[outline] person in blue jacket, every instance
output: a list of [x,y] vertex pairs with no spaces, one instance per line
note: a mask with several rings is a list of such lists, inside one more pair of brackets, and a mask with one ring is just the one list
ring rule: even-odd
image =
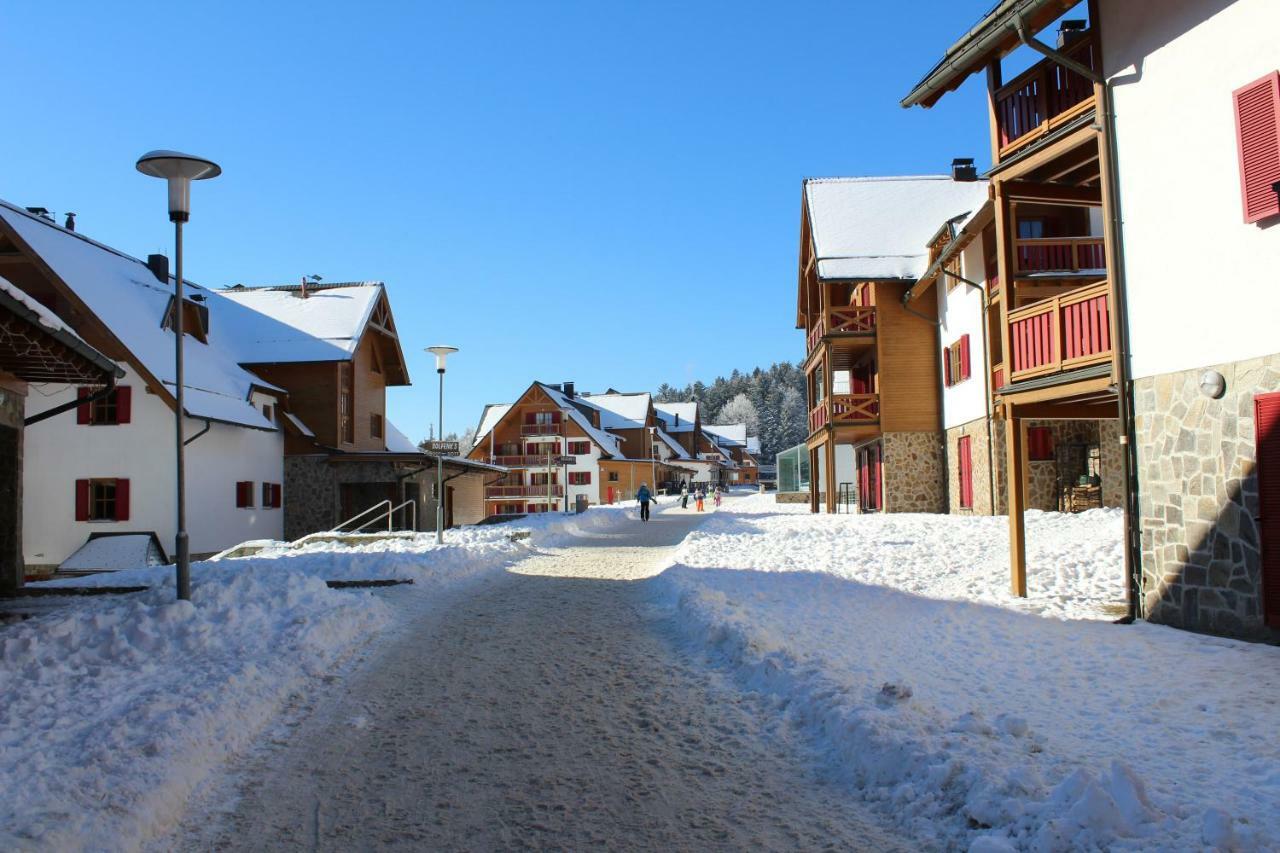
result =
[[649,506],[650,502],[653,498],[647,486],[647,483],[642,483],[637,493],[636,497],[640,507],[640,514],[641,520],[647,522],[650,517],[650,510]]

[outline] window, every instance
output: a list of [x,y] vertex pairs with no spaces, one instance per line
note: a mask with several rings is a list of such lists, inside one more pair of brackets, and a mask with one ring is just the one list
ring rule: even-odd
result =
[[371,413],[370,418],[370,434],[372,438],[379,439],[383,438],[383,416],[378,413]]
[[971,436],[961,436],[957,442],[957,454],[959,473],[959,504],[961,508],[971,509],[973,505],[973,488],[971,442]]
[[568,444],[568,454],[573,455],[589,455],[591,446],[589,441],[570,441]]
[[962,335],[952,346],[944,348],[944,356],[945,386],[952,386],[970,378],[971,369],[970,358],[969,335]]
[[653,443],[651,449],[651,458],[657,459],[661,459],[661,453],[660,451],[661,445],[657,443]]
[[264,508],[281,508],[282,489],[281,485],[265,482],[261,483],[261,506]]
[[[89,402],[81,403],[77,408],[77,423],[83,425],[116,425],[131,423],[131,388],[127,386],[119,386],[103,398]],[[77,398],[84,401],[95,393],[93,388],[81,387],[77,389]]]
[[619,482],[619,475],[617,471],[609,471],[608,474],[608,482]]
[[251,508],[254,506],[253,497],[253,481],[239,481],[235,483],[236,508]]
[[960,275],[960,259],[957,255],[945,264],[945,269],[951,274],[943,276],[947,279],[946,289],[948,293],[963,282],[957,277]]
[[570,472],[568,481],[570,485],[589,485],[591,482],[591,472]]
[[[529,485],[544,486],[549,484],[554,484],[558,483],[558,473],[553,472],[549,475],[545,472],[539,473],[530,473],[529,478]],[[550,476],[550,480],[548,482],[548,476]]]
[[[206,344],[209,325],[208,320],[209,314],[207,306],[184,298],[182,318],[184,335],[189,335]],[[174,298],[170,296],[162,323],[163,328],[172,330],[174,326]]]
[[338,364],[339,402],[339,435],[341,441],[350,444],[354,443],[354,395],[351,363],[343,362]]
[[1280,179],[1280,72],[1273,72],[1233,92],[1244,222],[1253,223],[1280,213],[1280,198],[1271,186]]
[[80,479],[75,482],[75,520],[80,521],[125,521],[129,519],[129,505],[130,483],[128,479],[120,478],[105,478],[103,479]]
[[1030,218],[1026,219],[1019,219],[1017,224],[1018,232],[1018,237],[1022,239],[1037,239],[1045,237],[1045,220],[1037,218]]
[[262,407],[263,416],[268,422],[275,423],[273,406],[269,404],[263,404]]
[[1054,457],[1054,447],[1052,433],[1050,427],[1027,427],[1027,444],[1028,460],[1033,461],[1052,461]]

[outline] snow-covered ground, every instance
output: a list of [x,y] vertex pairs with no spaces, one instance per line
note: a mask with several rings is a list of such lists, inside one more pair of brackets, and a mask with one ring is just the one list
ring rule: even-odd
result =
[[[365,644],[386,633],[413,610],[400,605],[526,557],[532,545],[551,545],[635,520],[634,506],[594,508],[582,516],[540,515],[512,523],[450,531],[442,548],[430,534],[351,547],[317,543],[299,552],[271,551],[255,557],[194,564],[192,602],[174,602],[173,566],[133,569],[39,585],[149,585],[148,591],[131,595],[79,598],[33,619],[0,627],[0,841],[2,849],[131,849],[173,825],[193,788],[229,756],[244,748],[291,696],[308,690]],[[412,578],[416,584],[379,591],[328,589],[325,579]],[[529,530],[532,539],[513,542],[511,533]]]
[[736,671],[745,685],[770,697],[825,748],[834,770],[912,835],[952,849],[1280,849],[1280,650],[1144,624],[1123,627],[1100,620],[1122,596],[1118,514],[1106,510],[1076,515],[1032,514],[1028,520],[1029,600],[1009,597],[1005,520],[943,516],[810,516],[805,506],[778,505],[767,495],[737,499],[687,538],[658,586],[661,599],[678,609],[682,631]]

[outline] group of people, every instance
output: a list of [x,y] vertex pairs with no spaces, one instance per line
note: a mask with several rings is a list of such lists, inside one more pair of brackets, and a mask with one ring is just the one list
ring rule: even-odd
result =
[[[640,507],[640,520],[647,522],[650,518],[650,502],[656,502],[646,483],[642,483],[636,494],[636,498]],[[708,493],[702,484],[695,484],[692,494],[697,512],[705,511],[705,503]],[[687,509],[691,493],[688,484],[681,482],[681,509]],[[717,484],[710,493],[716,508],[720,507],[723,494],[723,487]]]

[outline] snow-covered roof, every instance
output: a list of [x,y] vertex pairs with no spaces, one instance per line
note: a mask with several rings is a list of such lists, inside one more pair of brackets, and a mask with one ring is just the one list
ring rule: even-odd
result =
[[536,384],[548,395],[557,406],[567,413],[572,420],[590,437],[600,445],[608,455],[618,457],[625,457],[625,453],[621,449],[618,437],[595,427],[587,416],[575,405],[573,401],[557,388],[540,382]]
[[[665,422],[667,431],[671,433],[687,432],[693,429],[697,419],[698,402],[677,402],[673,403],[654,403],[657,415]],[[679,421],[678,426],[675,421],[678,415]]]
[[[240,285],[214,292],[233,305],[247,310],[233,310],[235,344],[240,362],[248,363],[332,361],[348,359],[354,354],[362,334],[384,290],[382,282],[360,282],[322,286],[309,290],[306,298],[301,297],[297,288],[250,288]],[[223,335],[233,330],[219,330]]]
[[[90,310],[113,333],[147,372],[162,382],[172,392],[174,385],[174,333],[161,325],[174,292],[173,281],[160,282],[143,261],[124,254],[1,200],[0,217],[16,234]],[[210,330],[207,345],[191,335],[184,336],[186,412],[193,417],[213,419],[266,430],[277,429],[249,399],[250,389],[272,387],[239,366],[235,351],[229,345],[230,318],[218,310],[216,293],[189,283],[191,297],[204,297],[210,313]]]
[[746,446],[747,452],[753,455],[756,455],[760,453],[760,442],[758,436],[747,436],[746,441]]
[[922,176],[807,179],[804,185],[804,194],[820,279],[918,279],[928,267],[927,240],[942,222],[977,209],[987,198],[988,186],[986,181],[956,181],[945,175]]
[[477,445],[490,433],[512,408],[512,404],[487,404],[482,413],[480,421],[475,434],[475,441]]
[[657,434],[662,441],[672,450],[676,459],[685,460],[691,459],[683,446],[667,432],[659,427]]
[[[60,317],[5,278],[0,277],[0,307],[6,307],[21,318],[38,326],[107,375],[123,376],[124,372],[116,363],[92,347],[71,329]],[[24,369],[32,366],[30,355],[25,352],[19,356],[23,364],[10,367],[22,376],[26,373]]]
[[297,429],[299,433],[308,438],[316,438],[315,433],[299,418],[293,413],[281,410],[281,414]]
[[403,433],[389,420],[384,419],[385,431],[385,445],[388,452],[409,453],[421,452],[419,447]]
[[648,392],[623,394],[619,393],[589,394],[579,395],[578,399],[591,405],[601,411],[601,426],[606,429],[634,429],[643,428],[646,424],[651,397]]
[[736,424],[703,424],[703,431],[714,435],[717,443],[728,446],[747,446],[747,427],[745,423]]

